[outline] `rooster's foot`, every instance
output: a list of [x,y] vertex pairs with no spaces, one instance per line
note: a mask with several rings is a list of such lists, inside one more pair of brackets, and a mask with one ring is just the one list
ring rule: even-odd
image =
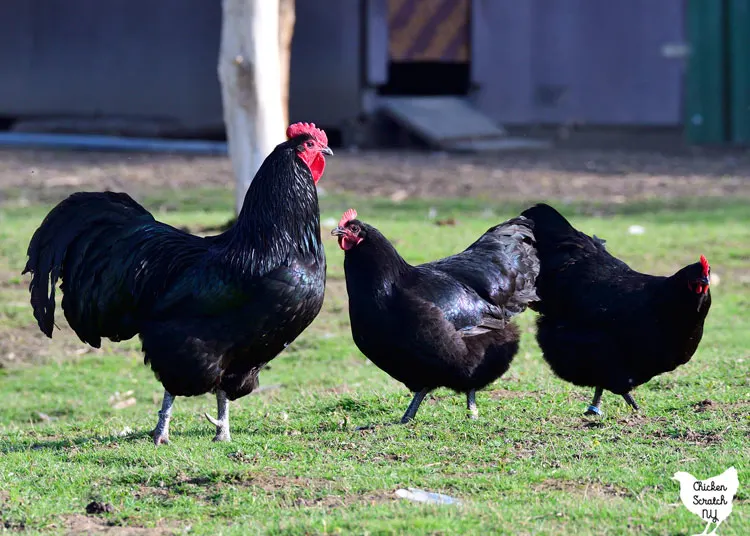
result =
[[231,441],[231,436],[230,436],[228,419],[224,420],[224,421],[216,419],[212,417],[207,413],[204,414],[208,421],[216,427],[216,434],[212,441],[219,442],[226,442]]
[[216,393],[218,414],[218,418],[215,419],[206,413],[205,416],[209,422],[216,426],[216,434],[213,441],[220,442],[226,442],[231,441],[229,426],[228,401],[226,393],[222,390],[217,390]]
[[169,444],[170,440],[169,439],[169,435],[168,431],[157,432],[157,428],[149,432],[149,434],[153,439],[155,446],[158,446],[162,444]]
[[148,433],[153,439],[155,446],[169,443],[169,425],[171,417],[172,406],[174,401],[174,397],[169,392],[165,390],[161,409],[158,413],[159,417],[156,427]]

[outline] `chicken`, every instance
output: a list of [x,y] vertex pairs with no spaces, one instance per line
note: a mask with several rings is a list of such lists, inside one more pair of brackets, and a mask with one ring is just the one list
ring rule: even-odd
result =
[[559,377],[576,385],[596,388],[594,397],[586,413],[599,415],[601,398],[604,388],[621,396],[635,410],[639,409],[630,392],[656,375],[673,370],[689,361],[701,341],[704,323],[711,304],[709,263],[703,255],[697,263],[686,266],[670,277],[657,276],[639,273],[606,251],[603,240],[579,232],[555,209],[545,204],[539,204],[521,213],[533,221],[541,270],[536,283],[540,300],[532,308],[541,314],[537,322],[537,339],[546,361]]
[[297,123],[287,129],[288,140],[280,145],[266,158],[248,189],[237,222],[223,234],[201,238],[155,220],[150,213],[125,193],[76,193],[59,203],[47,216],[31,238],[25,272],[31,272],[30,293],[34,315],[42,332],[51,338],[54,324],[56,282],[61,278],[62,307],[69,324],[82,341],[98,348],[103,337],[117,342],[140,335],[145,358],[166,391],[153,437],[156,445],[169,441],[169,425],[174,397],[216,392],[218,419],[205,415],[216,427],[215,441],[230,441],[228,401],[247,395],[257,387],[259,371],[283,350],[312,322],[322,308],[326,265],[321,239],[316,184],[325,170],[325,155],[332,155],[325,133],[313,124]]
[[349,209],[332,232],[345,254],[344,264],[352,334],[355,343],[362,353],[393,378],[403,383],[415,394],[400,423],[406,423],[413,419],[425,395],[441,385],[466,395],[470,418],[478,418],[474,392],[488,385],[507,371],[518,348],[519,330],[509,320],[537,298],[534,286],[539,267],[534,248],[534,238],[531,220],[516,218],[491,228],[463,252],[437,261],[417,266],[409,265],[377,229],[356,219],[356,211]]
[[733,499],[739,487],[738,472],[733,466],[719,475],[705,480],[698,480],[689,473],[681,471],[674,474],[673,479],[680,483],[680,498],[685,507],[692,513],[698,516],[707,524],[702,534],[706,534],[710,525],[716,523],[710,535],[716,534],[716,530],[728,517],[731,513],[733,508]]

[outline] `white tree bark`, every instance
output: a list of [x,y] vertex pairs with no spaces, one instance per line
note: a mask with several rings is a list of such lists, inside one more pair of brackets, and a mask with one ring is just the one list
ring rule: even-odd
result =
[[295,0],[279,0],[279,38],[281,69],[281,90],[283,113],[283,121],[285,125],[289,124],[289,114],[288,110],[289,98],[291,48],[296,17]]
[[227,134],[229,155],[231,159],[236,183],[236,213],[240,212],[246,191],[258,169],[267,155],[284,139],[285,128],[281,93],[281,74],[279,42],[279,0],[222,0],[223,16],[218,71],[222,92],[224,118]]

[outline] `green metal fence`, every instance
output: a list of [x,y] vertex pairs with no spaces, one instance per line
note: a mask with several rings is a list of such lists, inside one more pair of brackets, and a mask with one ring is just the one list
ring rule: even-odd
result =
[[685,98],[686,118],[686,135],[689,142],[697,144],[750,144],[750,0],[688,0],[686,26],[690,48],[687,73]]

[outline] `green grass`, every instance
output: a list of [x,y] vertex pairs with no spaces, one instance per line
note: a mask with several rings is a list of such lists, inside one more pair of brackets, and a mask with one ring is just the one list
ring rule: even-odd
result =
[[[311,327],[261,375],[261,386],[279,386],[231,403],[232,444],[212,444],[213,429],[202,417],[203,411],[215,412],[212,396],[176,399],[170,445],[156,449],[144,433],[154,426],[162,389],[143,362],[135,340],[88,353],[66,329],[49,342],[36,331],[20,271],[29,237],[50,206],[15,206],[11,200],[0,211],[0,357],[6,368],[0,368],[0,527],[38,532],[80,529],[86,504],[93,500],[111,503],[115,510],[87,523],[151,527],[202,534],[407,533],[482,534],[694,534],[704,529],[701,521],[679,504],[677,484],[669,479],[679,469],[706,479],[733,465],[740,471],[740,489],[733,514],[719,531],[721,535],[750,534],[748,514],[750,399],[748,368],[750,361],[750,211],[744,202],[729,200],[680,200],[611,206],[560,206],[581,230],[606,238],[609,249],[637,269],[666,275],[706,254],[721,282],[712,288],[713,302],[702,345],[690,363],[639,388],[634,394],[643,410],[635,417],[617,396],[605,394],[601,421],[581,417],[592,393],[556,379],[541,358],[533,336],[533,312],[522,314],[523,343],[509,373],[479,395],[480,421],[467,421],[462,397],[439,389],[422,407],[414,424],[357,431],[355,426],[396,421],[411,400],[407,389],[367,362],[350,340],[341,253],[327,236],[329,285],[324,311]],[[480,200],[410,201],[401,205],[370,198],[354,204],[362,219],[378,226],[413,264],[458,252],[492,224],[518,212],[520,205],[494,206]],[[144,201],[164,221],[193,227],[220,224],[230,216],[230,192],[218,191],[155,194]],[[462,498],[462,506],[425,506],[394,498],[394,490],[410,486]],[[352,200],[328,195],[323,200],[323,221],[338,217]],[[138,402],[123,409],[114,409],[109,399],[117,392]],[[426,217],[432,207],[439,218],[455,217],[457,225],[439,227]],[[643,236],[626,232],[633,223],[646,227]]]

